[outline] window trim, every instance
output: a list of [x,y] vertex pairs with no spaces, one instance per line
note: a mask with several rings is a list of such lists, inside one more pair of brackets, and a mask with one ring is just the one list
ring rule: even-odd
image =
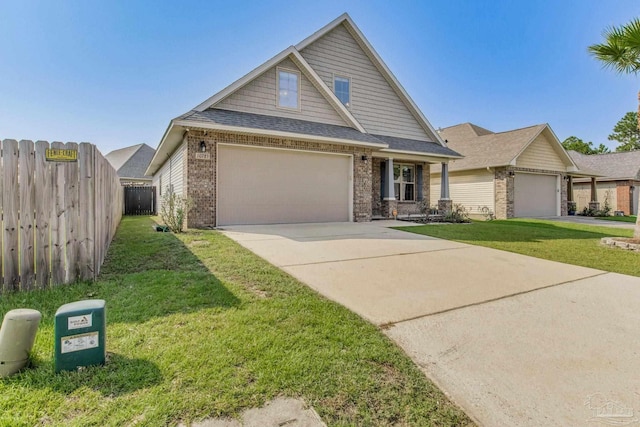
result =
[[[394,179],[394,188],[395,184],[399,184],[399,191],[395,195],[397,201],[402,202],[410,202],[414,203],[417,202],[417,175],[416,177],[417,169],[417,165],[412,163],[394,163],[394,169],[397,165],[400,169],[400,172],[398,180]],[[404,166],[413,168],[413,181],[404,181],[404,177],[402,173],[402,169]],[[404,199],[404,193],[405,195],[404,187],[407,183],[413,185],[413,198],[409,200]]]
[[[333,92],[341,103],[346,107],[344,108],[350,109],[352,105],[353,100],[352,99],[352,78],[349,76],[345,74],[335,73],[333,73]],[[349,98],[348,105],[341,102],[336,93],[336,78],[346,79],[348,81],[349,89],[348,96]]]
[[[291,111],[301,111],[301,73],[300,71],[284,67],[276,67],[276,107],[280,109]],[[292,107],[280,105],[280,72],[283,72],[297,75],[297,107]]]

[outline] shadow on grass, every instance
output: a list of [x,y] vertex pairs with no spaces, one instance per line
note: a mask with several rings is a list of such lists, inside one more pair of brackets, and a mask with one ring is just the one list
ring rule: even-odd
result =
[[608,228],[579,224],[561,223],[555,223],[547,221],[531,220],[501,220],[482,222],[476,222],[468,224],[429,225],[421,227],[398,227],[399,230],[442,238],[465,241],[521,242],[537,242],[547,240],[577,240],[599,239],[605,237],[618,236],[627,237],[632,235],[632,230]]
[[26,368],[17,374],[3,381],[5,386],[14,387],[20,387],[24,389],[48,389],[61,394],[68,395],[83,387],[93,390],[106,397],[116,397],[127,394],[161,383],[163,379],[160,369],[153,363],[147,360],[128,358],[120,354],[107,353],[107,363],[103,366],[92,366],[72,371],[65,371],[55,374],[53,364],[46,361],[33,361],[37,368]]

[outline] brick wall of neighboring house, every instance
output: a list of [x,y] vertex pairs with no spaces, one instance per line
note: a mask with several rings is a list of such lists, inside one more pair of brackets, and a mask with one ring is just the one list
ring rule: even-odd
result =
[[632,205],[633,200],[632,199],[633,195],[631,187],[634,185],[633,181],[616,181],[617,202],[617,206],[613,209],[623,211],[625,215],[630,215],[633,204]]
[[[506,219],[514,217],[515,186],[514,177],[509,176],[509,171],[518,172],[528,172],[553,175],[559,175],[558,171],[511,167],[509,168],[500,168],[495,170],[495,211],[496,219]],[[568,183],[561,174],[560,180],[561,184],[560,187],[561,195],[560,199],[561,215],[567,215],[567,211]]]
[[[187,165],[187,192],[193,203],[193,207],[188,217],[188,227],[201,227],[214,226],[216,221],[215,200],[216,166],[217,143],[228,143],[266,147],[274,147],[287,149],[349,154],[353,155],[353,221],[370,221],[372,209],[372,150],[367,148],[346,146],[333,144],[310,142],[288,139],[224,133],[192,128],[188,134]],[[201,141],[205,141],[210,158],[205,160],[195,158],[199,149]],[[367,156],[367,161],[362,160],[362,156]]]
[[496,219],[506,219],[514,217],[514,177],[509,176],[507,168],[497,168],[495,171],[495,215]]
[[[372,164],[372,209],[373,216],[379,216],[387,218],[391,218],[394,208],[399,216],[422,213],[420,211],[420,202],[415,202],[383,201],[381,191],[381,164],[387,160],[383,158],[374,158]],[[423,192],[423,197],[427,202],[427,206],[430,206],[434,201],[430,199],[430,164],[426,163],[413,163],[414,164],[422,164],[422,168],[423,184],[422,188]],[[413,164],[410,162],[401,162],[405,163]]]

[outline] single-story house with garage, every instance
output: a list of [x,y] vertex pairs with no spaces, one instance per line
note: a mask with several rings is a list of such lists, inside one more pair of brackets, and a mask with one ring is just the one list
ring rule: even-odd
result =
[[602,176],[590,180],[586,178],[573,178],[573,199],[576,203],[578,213],[596,201],[602,209],[607,201],[613,215],[615,211],[620,211],[627,215],[638,215],[638,199],[640,195],[640,151],[618,152],[594,155],[587,155],[572,151],[568,152],[580,169],[588,169]]
[[[217,227],[226,225],[349,221],[368,221],[374,218],[420,212],[421,204],[435,202],[430,193],[430,167],[444,169],[450,160],[463,158],[460,154],[448,147],[348,15],[344,14],[296,45],[289,47],[232,84],[187,112],[171,121],[147,170],[159,192],[171,191],[189,197],[194,203],[187,220],[188,227]],[[440,205],[446,209],[450,203],[446,196]]]
[[[520,129],[496,133],[470,123],[465,123],[439,130],[440,137],[445,140],[447,146],[457,152],[463,153],[465,157],[461,159],[453,159],[448,166],[450,197],[454,204],[461,204],[473,216],[489,212],[499,219],[518,217],[556,216],[567,214],[567,186],[568,176],[573,173],[578,173],[578,167],[567,153],[548,124],[541,124]],[[440,186],[442,175],[438,170],[432,170],[431,180],[432,192],[437,191]]]

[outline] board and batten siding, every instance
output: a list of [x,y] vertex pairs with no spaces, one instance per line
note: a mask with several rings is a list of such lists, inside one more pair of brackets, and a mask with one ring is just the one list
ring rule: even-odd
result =
[[302,50],[301,54],[326,84],[329,88],[333,88],[334,74],[351,78],[351,104],[349,109],[353,115],[369,133],[421,140],[435,140],[433,136],[429,136],[421,126],[386,80],[349,32],[344,25],[340,25]]
[[152,185],[156,187],[158,211],[159,211],[162,203],[162,197],[170,184],[176,195],[182,195],[187,194],[184,187],[185,179],[185,169],[184,165],[186,161],[186,149],[187,145],[184,141],[169,158],[153,177]]
[[[454,204],[460,204],[464,206],[470,214],[482,214],[481,209],[486,206],[493,212],[495,212],[495,203],[494,174],[487,171],[470,171],[468,172],[452,172],[449,176],[449,181],[450,197]],[[432,201],[438,200],[440,196],[441,173],[431,175],[431,187]]]
[[566,171],[566,166],[545,135],[542,132],[518,157],[516,161],[516,166],[524,168],[558,171]]
[[[343,126],[348,126],[342,118],[313,85],[304,74],[291,60],[287,58],[274,67],[265,72],[217,104],[213,108],[297,119],[336,125]],[[300,111],[277,107],[277,67],[300,72]]]

